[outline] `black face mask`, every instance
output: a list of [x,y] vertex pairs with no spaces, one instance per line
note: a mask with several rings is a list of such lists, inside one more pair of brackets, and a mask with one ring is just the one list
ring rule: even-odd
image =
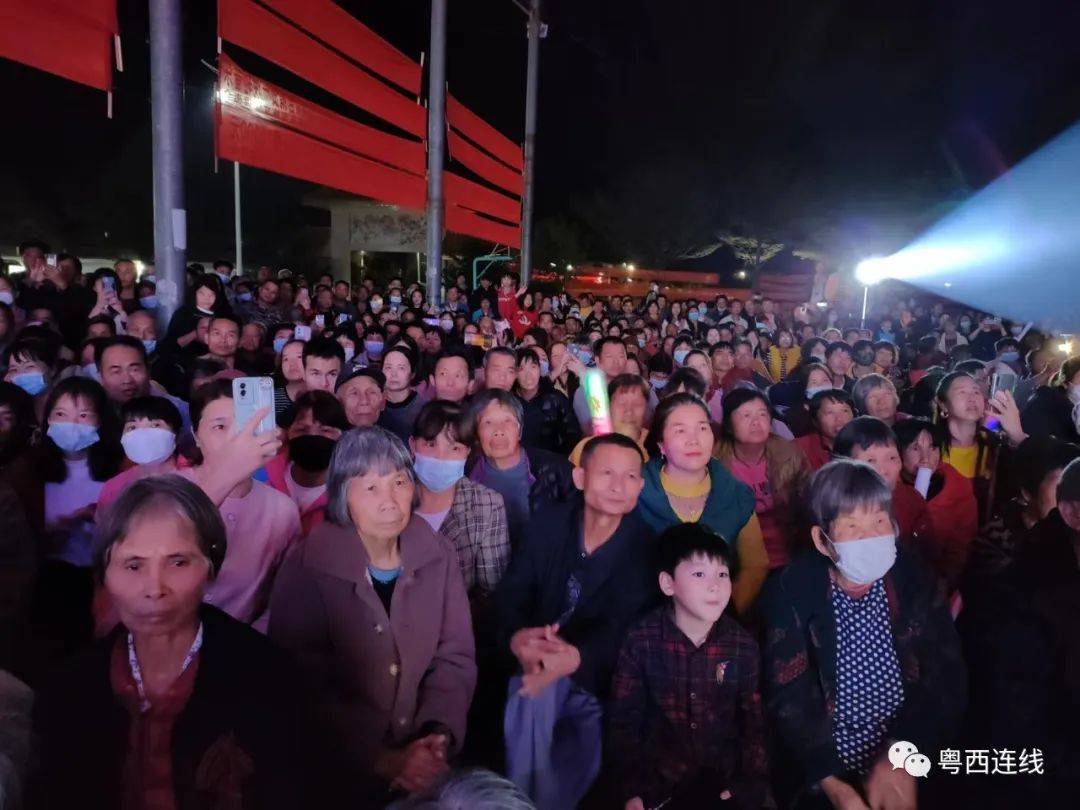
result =
[[327,437],[314,435],[302,435],[289,440],[289,459],[306,472],[322,472],[328,468],[336,441]]
[[860,352],[856,357],[857,364],[861,366],[868,366],[874,363],[875,355],[873,352]]

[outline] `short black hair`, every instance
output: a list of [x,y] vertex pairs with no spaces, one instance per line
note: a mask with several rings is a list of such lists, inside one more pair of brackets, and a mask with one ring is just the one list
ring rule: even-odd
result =
[[458,358],[464,361],[467,367],[468,377],[471,381],[474,377],[475,369],[471,349],[476,347],[469,347],[459,344],[445,346],[436,357],[431,367],[433,376],[440,360],[451,358]]
[[58,347],[54,346],[52,342],[42,339],[25,335],[25,328],[24,334],[13,343],[7,353],[8,363],[13,359],[21,361],[32,361],[42,363],[51,369],[55,369],[58,353]]
[[449,434],[457,440],[464,443],[466,413],[464,407],[459,403],[443,400],[432,400],[424,405],[417,416],[410,436],[432,442],[443,430],[448,430]]
[[679,564],[700,555],[715,560],[722,561],[728,568],[732,581],[737,575],[738,559],[730,543],[703,523],[677,523],[663,531],[654,543],[658,570],[673,576]]
[[309,357],[314,357],[327,360],[337,358],[344,366],[345,360],[344,348],[335,340],[328,337],[321,336],[305,342],[302,356],[302,360],[306,368],[306,362]]
[[844,351],[850,355],[854,353],[851,345],[844,341],[834,341],[828,345],[825,354],[826,358],[827,358],[839,351]]
[[216,270],[220,267],[227,267],[231,272],[234,268],[233,263],[227,260],[219,259],[214,261],[213,265],[213,269]]
[[532,347],[525,347],[517,349],[516,356],[516,366],[520,369],[527,361],[540,366],[540,356],[536,350]]
[[602,446],[615,446],[634,451],[644,464],[645,458],[639,445],[627,436],[613,432],[592,437],[585,444],[579,459],[579,466],[585,467],[589,458]]
[[228,312],[216,312],[212,315],[208,316],[210,319],[210,324],[206,324],[212,328],[214,328],[214,321],[227,321],[237,326],[237,335],[241,334],[244,330],[244,326],[236,316]]
[[897,421],[893,429],[897,444],[898,450],[902,453],[918,439],[919,435],[924,432],[928,433],[933,447],[941,449],[945,442],[945,430],[944,426],[922,418],[911,418]]
[[607,389],[609,400],[613,398],[619,392],[623,390],[635,390],[642,394],[643,398],[648,402],[651,389],[649,384],[643,377],[636,374],[629,373],[625,373],[616,376],[608,382]]
[[1053,437],[1029,437],[1019,445],[1013,455],[1010,466],[1016,470],[1017,482],[1021,490],[1034,497],[1043,481],[1053,472],[1064,469],[1080,456],[1080,447]]
[[109,349],[115,347],[124,347],[129,348],[137,352],[145,365],[147,362],[147,355],[145,347],[141,340],[137,339],[130,335],[116,335],[102,340],[95,345],[94,361],[100,372],[105,352]]
[[88,319],[86,323],[86,328],[84,334],[89,334],[90,327],[94,325],[106,325],[109,329],[110,335],[115,336],[117,334],[115,321],[109,315],[101,314]]
[[18,252],[20,255],[26,252],[27,250],[35,248],[46,254],[50,252],[50,246],[45,242],[39,239],[29,239],[22,242],[18,245]]
[[669,377],[667,383],[659,394],[659,398],[663,399],[673,394],[681,387],[687,392],[691,393],[700,398],[704,399],[707,388],[707,383],[703,376],[695,369],[687,367],[679,367]]
[[342,404],[334,395],[322,390],[311,390],[300,394],[288,412],[288,421],[282,426],[289,427],[301,413],[308,411],[312,413],[313,420],[322,425],[336,428],[344,432],[352,428]]
[[594,357],[599,358],[603,348],[606,345],[618,345],[626,353],[626,347],[621,338],[612,336],[605,336],[596,341],[593,347]]
[[656,373],[666,374],[670,375],[674,370],[674,362],[670,355],[663,352],[658,352],[650,358],[647,364],[647,370],[649,374]]
[[129,422],[139,419],[158,420],[164,421],[175,434],[179,434],[183,424],[181,414],[175,405],[168,398],[152,395],[132,398],[122,406],[120,412],[120,422],[122,426]]
[[829,389],[824,391],[820,391],[811,398],[808,408],[811,419],[816,422],[820,412],[826,403],[832,403],[845,404],[850,408],[853,416],[855,412],[853,401],[850,395],[841,389]]
[[833,454],[840,457],[851,458],[856,447],[864,451],[876,446],[885,446],[890,445],[898,448],[897,439],[891,428],[879,419],[869,416],[859,416],[844,426],[833,441]]
[[57,264],[64,261],[71,261],[75,266],[77,275],[82,276],[83,266],[81,260],[73,254],[64,252],[57,255]]
[[192,428],[193,432],[198,429],[205,408],[213,402],[224,398],[233,399],[232,380],[222,379],[216,379],[208,382],[200,386],[191,396],[189,409]]
[[511,358],[517,367],[518,361],[518,357],[514,350],[505,346],[495,346],[486,353],[484,359],[484,366],[486,369],[490,359],[496,356],[505,356]]
[[1001,352],[1006,349],[1012,347],[1018,350],[1020,345],[1018,340],[1012,337],[1005,337],[998,340],[994,345],[995,351],[997,352]]

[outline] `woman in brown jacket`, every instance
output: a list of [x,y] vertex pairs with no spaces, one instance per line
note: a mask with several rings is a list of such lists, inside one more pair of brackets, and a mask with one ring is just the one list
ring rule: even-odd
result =
[[280,570],[271,601],[270,638],[296,654],[313,683],[330,736],[323,756],[329,771],[325,785],[335,806],[383,806],[395,790],[410,793],[429,788],[448,768],[448,759],[463,743],[466,715],[476,682],[474,642],[465,587],[455,552],[448,542],[415,514],[416,480],[409,453],[399,439],[380,427],[352,429],[338,441],[329,468],[327,522],[316,528]]
[[770,570],[786,565],[793,551],[798,530],[798,497],[809,475],[808,461],[796,444],[771,433],[772,411],[765,395],[755,389],[738,388],[725,395],[723,402],[725,418],[721,428],[721,436],[715,447],[714,454],[736,479],[749,487],[754,493],[755,507],[769,559]]

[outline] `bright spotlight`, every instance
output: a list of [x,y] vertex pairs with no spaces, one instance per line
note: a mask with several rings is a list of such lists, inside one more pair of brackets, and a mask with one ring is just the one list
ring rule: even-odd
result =
[[858,281],[864,285],[869,286],[874,285],[882,281],[888,277],[888,260],[880,257],[873,257],[861,261],[857,266],[855,272],[855,276]]
[[633,272],[636,270],[636,266],[632,263],[630,263],[626,265],[626,267],[629,272]]

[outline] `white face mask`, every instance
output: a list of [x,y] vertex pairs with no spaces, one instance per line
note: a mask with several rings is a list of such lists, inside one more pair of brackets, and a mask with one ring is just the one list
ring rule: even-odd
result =
[[892,568],[896,558],[896,538],[894,533],[856,540],[835,543],[825,535],[826,540],[838,558],[835,562],[837,570],[849,581],[862,585],[869,585],[882,578]]
[[176,436],[172,431],[162,428],[150,427],[134,428],[123,435],[121,441],[125,453],[131,461],[137,464],[149,464],[161,462],[172,456],[176,446]]
[[824,391],[829,391],[833,390],[833,386],[825,386],[821,387],[808,387],[806,390],[806,399],[811,400],[815,395]]

